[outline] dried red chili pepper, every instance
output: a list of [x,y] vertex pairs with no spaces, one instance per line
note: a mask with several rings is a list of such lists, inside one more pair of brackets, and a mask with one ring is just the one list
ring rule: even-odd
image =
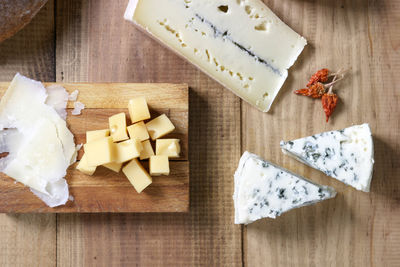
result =
[[330,91],[322,96],[322,104],[324,111],[326,115],[326,122],[330,121],[329,120],[330,115],[331,116],[337,105],[338,100],[338,96],[332,92]]
[[329,91],[322,96],[322,106],[326,116],[326,122],[328,122],[330,117],[335,109],[337,105],[338,101],[338,97],[337,95],[333,93],[333,84],[342,79],[337,80],[337,76],[336,75],[333,79],[329,88]]
[[329,70],[325,68],[320,70],[319,70],[311,76],[311,77],[307,85],[307,87],[309,87],[318,82],[322,82],[323,83],[327,82],[329,77]]
[[325,85],[319,82],[316,83],[307,88],[301,89],[294,91],[295,94],[306,96],[314,98],[320,98],[325,94],[326,90]]

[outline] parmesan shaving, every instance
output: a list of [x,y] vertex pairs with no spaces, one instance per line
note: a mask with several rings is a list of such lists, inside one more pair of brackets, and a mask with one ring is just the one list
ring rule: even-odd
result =
[[82,110],[85,108],[85,105],[82,103],[78,101],[76,102],[74,102],[74,108],[71,113],[73,115],[80,115]]
[[51,86],[47,92],[42,83],[27,78],[17,73],[0,102],[0,152],[8,152],[8,156],[0,159],[0,171],[29,187],[33,193],[51,207],[63,205],[68,201],[69,194],[68,185],[65,178],[67,167],[76,160],[76,149],[73,135],[69,130],[63,117],[68,96],[63,87]]
[[68,97],[69,102],[70,101],[74,101],[72,102],[76,101],[78,96],[79,92],[78,90],[74,90]]

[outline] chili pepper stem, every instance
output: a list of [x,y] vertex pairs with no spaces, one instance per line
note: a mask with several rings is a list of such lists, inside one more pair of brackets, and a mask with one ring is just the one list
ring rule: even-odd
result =
[[337,75],[335,75],[332,82],[331,83],[326,85],[327,86],[329,86],[328,94],[333,94],[333,85],[337,82],[344,78],[343,76],[339,79],[337,81]]

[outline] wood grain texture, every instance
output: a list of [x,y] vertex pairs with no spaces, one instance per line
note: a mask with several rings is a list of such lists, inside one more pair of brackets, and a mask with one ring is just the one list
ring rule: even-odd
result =
[[57,82],[151,82],[190,83],[190,89],[190,156],[190,212],[186,214],[118,214],[58,215],[57,261],[60,266],[242,266],[241,228],[233,225],[233,208],[231,197],[233,192],[232,175],[236,165],[235,161],[240,155],[240,100],[194,68],[140,32],[122,18],[128,0],[110,1],[80,1],[57,1]]
[[[333,186],[339,192],[336,198],[316,205],[295,210],[274,220],[261,220],[246,227],[245,237],[246,266],[400,266],[400,256],[396,248],[400,242],[399,175],[400,127],[399,112],[400,97],[399,92],[400,50],[400,3],[396,1],[271,1],[264,2],[287,23],[308,39],[309,44],[290,71],[290,75],[272,108],[272,113],[262,114],[243,102],[242,115],[243,123],[242,150],[248,150],[319,183]],[[375,143],[375,169],[370,194],[357,191],[284,155],[279,148],[279,140],[289,140],[328,130],[338,129],[365,122],[370,123]],[[294,89],[303,88],[307,79],[313,72],[322,67],[327,67],[335,70],[341,67],[351,68],[350,75],[336,88],[340,98],[340,103],[330,122],[326,124],[320,102],[291,94]]]
[[[170,168],[171,172],[169,176],[153,177],[153,184],[139,195],[122,173],[117,174],[107,169],[99,168],[93,176],[88,176],[76,170],[74,165],[69,168],[66,177],[70,190],[70,194],[74,197],[74,201],[68,201],[66,205],[54,208],[49,208],[39,199],[31,193],[29,189],[21,184],[15,184],[14,180],[4,174],[0,174],[0,212],[15,213],[67,213],[76,212],[80,213],[99,212],[187,212],[189,208],[189,178],[188,145],[188,89],[186,84],[133,84],[107,83],[87,84],[70,83],[70,84],[56,83],[66,88],[67,92],[79,91],[78,100],[85,104],[85,108],[80,116],[72,116],[68,111],[67,123],[75,138],[77,144],[86,143],[86,131],[108,128],[108,118],[113,115],[124,111],[129,119],[127,106],[130,98],[145,96],[153,116],[166,114],[177,128],[164,138],[177,138],[181,139],[182,155],[177,162],[171,161]],[[8,89],[8,83],[0,83],[0,96]],[[55,84],[47,82],[46,86]],[[69,103],[69,109],[74,105]]]
[[[12,37],[0,44],[0,81],[10,81],[17,71],[36,79],[43,79],[49,81],[55,81],[54,48],[54,1],[49,1],[28,26]],[[32,214],[12,215],[0,214],[0,266],[10,267],[35,265],[38,266],[56,266],[56,215],[36,215]]]
[[3,21],[0,25],[0,42],[12,36],[13,35],[31,21],[32,19],[48,0],[21,0],[17,1],[9,0],[2,0],[0,3],[0,21]]

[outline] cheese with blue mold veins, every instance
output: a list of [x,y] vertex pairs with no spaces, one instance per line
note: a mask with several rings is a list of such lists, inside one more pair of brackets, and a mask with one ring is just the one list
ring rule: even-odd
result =
[[134,22],[154,37],[185,58],[246,101],[263,111],[267,112],[287,77],[289,69],[294,63],[306,44],[306,40],[291,29],[283,22],[260,0],[130,0],[124,16],[128,20]]
[[374,156],[374,151],[372,135],[368,124],[363,124],[354,126],[338,131],[330,131],[291,141],[286,142],[282,141],[281,146],[283,152],[308,165],[344,183],[362,191],[369,192],[373,172]]
[[336,193],[334,189],[329,187],[316,184],[300,176],[262,159],[256,155],[246,151],[242,156],[234,176],[235,184],[235,190],[233,195],[235,210],[235,224],[248,224],[262,218],[275,218],[283,213],[295,208],[313,204],[323,200],[335,197]]

